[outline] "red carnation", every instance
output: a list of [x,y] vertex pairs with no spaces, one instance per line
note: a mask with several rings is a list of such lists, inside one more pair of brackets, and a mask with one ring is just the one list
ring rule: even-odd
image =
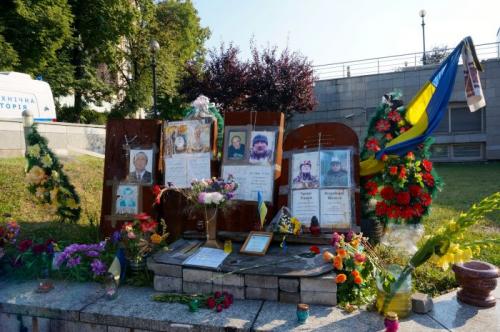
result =
[[422,173],[422,178],[424,182],[427,186],[433,187],[434,185],[434,179],[432,175],[433,174],[428,173],[424,173],[423,175]]
[[410,207],[406,207],[402,209],[401,209],[400,213],[400,217],[406,219],[411,219],[414,213],[412,208]]
[[393,188],[389,186],[385,186],[381,191],[381,194],[382,198],[388,201],[390,201],[395,198],[395,193]]
[[389,157],[388,156],[387,154],[383,154],[381,157],[381,160],[385,162],[386,161],[387,161]]
[[431,204],[432,200],[431,196],[427,193],[423,192],[419,198],[423,206],[429,206]]
[[400,115],[397,111],[390,111],[388,114],[388,119],[397,123],[398,122],[402,119]]
[[141,214],[137,214],[133,217],[136,217],[134,218],[140,221],[146,221],[150,219],[151,217],[146,213],[139,213]]
[[410,202],[410,193],[408,192],[399,192],[397,195],[397,203],[400,205],[408,205]]
[[211,309],[215,308],[216,304],[216,302],[214,298],[213,297],[209,297],[207,300],[207,307],[208,305],[209,309]]
[[224,309],[223,308],[222,304],[218,304],[216,308],[217,313],[218,312],[220,312]]
[[398,206],[392,205],[387,209],[387,214],[388,218],[392,219],[396,219],[398,218],[400,214],[400,210]]
[[387,213],[387,209],[388,207],[386,203],[384,202],[377,202],[375,212],[377,216],[385,216]]
[[423,215],[424,209],[421,204],[417,203],[413,205],[413,212],[416,217],[421,217]]
[[223,294],[219,291],[217,291],[214,293],[214,297],[217,299],[221,297],[222,295]]
[[396,166],[393,166],[389,167],[389,173],[392,175],[396,175],[398,171],[398,167]]
[[393,139],[393,137],[391,133],[389,133],[385,134],[385,136],[386,140],[390,140],[389,141]]
[[378,121],[377,122],[375,126],[377,131],[382,132],[384,132],[390,129],[390,125],[389,121],[385,120],[386,119],[382,119]]
[[425,158],[422,162],[422,165],[427,172],[431,172],[431,171],[433,167],[433,163],[430,161],[426,159]]
[[421,186],[412,184],[412,185],[409,186],[409,190],[412,197],[418,197],[421,193],[422,189]]
[[229,308],[231,304],[229,298],[227,297],[225,297],[222,303],[224,308],[225,309]]
[[46,246],[43,244],[37,244],[32,247],[32,250],[35,255],[38,255],[42,253],[46,250]]
[[18,249],[20,252],[24,252],[28,250],[31,246],[32,245],[32,241],[33,240],[27,239],[21,241],[18,247]]
[[365,185],[365,188],[367,192],[367,194],[373,196],[377,194],[378,190],[378,185],[376,182],[372,181],[368,181]]
[[365,145],[367,149],[376,152],[378,152],[380,149],[379,143],[377,139],[372,137],[367,141]]

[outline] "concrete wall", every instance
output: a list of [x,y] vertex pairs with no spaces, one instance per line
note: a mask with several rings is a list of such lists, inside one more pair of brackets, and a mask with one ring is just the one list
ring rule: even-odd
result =
[[[38,125],[38,130],[49,141],[49,147],[59,154],[66,154],[71,151],[76,152],[83,152],[87,151],[90,153],[104,154],[106,133],[105,126],[64,123],[50,123],[40,122]],[[0,120],[0,157],[5,157],[22,156],[24,153],[24,134],[22,121],[10,120]]]
[[[375,107],[379,105],[382,95],[395,89],[402,90],[404,103],[407,104],[434,72],[437,66],[428,66],[393,73],[317,81],[315,87],[315,93],[319,104],[314,112],[302,115],[298,114],[293,117],[288,128],[295,128],[301,124],[306,124],[320,122],[340,122],[348,125],[355,130],[362,143],[371,116]],[[435,135],[436,143],[445,144],[477,142],[484,145],[483,159],[500,159],[500,59],[493,59],[483,62],[485,71],[480,74],[487,105],[485,113],[483,132],[470,133],[453,133],[446,135]],[[461,65],[457,74],[453,93],[450,99],[450,103],[465,102],[464,81]]]

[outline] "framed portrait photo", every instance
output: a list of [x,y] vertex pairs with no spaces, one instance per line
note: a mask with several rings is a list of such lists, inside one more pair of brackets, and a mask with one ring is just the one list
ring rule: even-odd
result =
[[342,187],[346,188],[351,186],[351,150],[347,149],[336,149],[334,150],[329,150],[321,151],[321,187]]
[[271,243],[273,237],[273,233],[269,232],[259,232],[253,231],[249,233],[249,234],[239,252],[243,254],[264,256],[266,253]]
[[132,216],[138,214],[141,210],[142,206],[140,190],[140,186],[136,183],[124,183],[122,182],[114,186],[114,190],[113,201],[112,209],[113,215],[118,216],[125,216],[123,217]]
[[154,148],[131,148],[129,152],[128,173],[127,180],[130,182],[137,183],[143,185],[152,185],[154,177]]
[[292,184],[292,189],[311,189],[320,187],[320,177],[319,156],[319,152],[315,151],[311,152],[296,153],[292,154],[292,167],[290,183]]
[[248,163],[256,165],[273,165],[274,163],[275,148],[276,142],[276,131],[267,131],[263,130],[261,131],[251,131],[248,150],[249,154]]

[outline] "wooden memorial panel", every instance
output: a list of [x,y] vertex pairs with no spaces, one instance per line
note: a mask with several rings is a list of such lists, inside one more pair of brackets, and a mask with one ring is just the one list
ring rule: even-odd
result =
[[300,150],[324,148],[344,148],[349,147],[353,149],[352,159],[353,167],[352,166],[355,191],[354,198],[355,206],[354,210],[355,216],[355,224],[359,226],[361,209],[360,202],[359,183],[359,142],[356,133],[349,127],[340,123],[317,123],[304,126],[294,130],[286,136],[283,146],[283,155],[281,176],[279,179],[279,191],[277,208],[284,206],[288,206],[289,200],[289,185],[292,154],[292,150]]
[[139,206],[143,206],[140,212],[144,212],[154,216],[152,205],[154,200],[154,196],[152,192],[152,184],[156,184],[162,179],[162,172],[160,171],[161,160],[160,156],[161,140],[161,121],[157,120],[131,120],[112,119],[108,121],[106,128],[106,141],[102,201],[100,231],[101,236],[109,236],[123,224],[129,217],[119,216],[113,215],[114,209],[115,199],[113,190],[121,181],[125,182],[129,173],[129,160],[130,148],[139,147],[141,148],[150,147],[154,148],[154,163],[152,166],[152,171],[153,180],[151,184],[139,185],[139,196],[141,200]]

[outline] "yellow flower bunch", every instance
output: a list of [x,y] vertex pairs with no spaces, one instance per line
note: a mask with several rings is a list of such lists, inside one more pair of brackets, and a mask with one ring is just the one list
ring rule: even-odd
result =
[[32,157],[37,158],[41,157],[40,156],[41,147],[37,144],[35,144],[33,145],[28,146],[27,150],[27,154]]
[[465,262],[470,260],[473,256],[473,252],[471,248],[467,247],[463,249],[460,248],[460,245],[452,243],[449,247],[447,252],[444,255],[440,256],[434,254],[430,259],[432,263],[444,270],[446,270],[453,264]]

